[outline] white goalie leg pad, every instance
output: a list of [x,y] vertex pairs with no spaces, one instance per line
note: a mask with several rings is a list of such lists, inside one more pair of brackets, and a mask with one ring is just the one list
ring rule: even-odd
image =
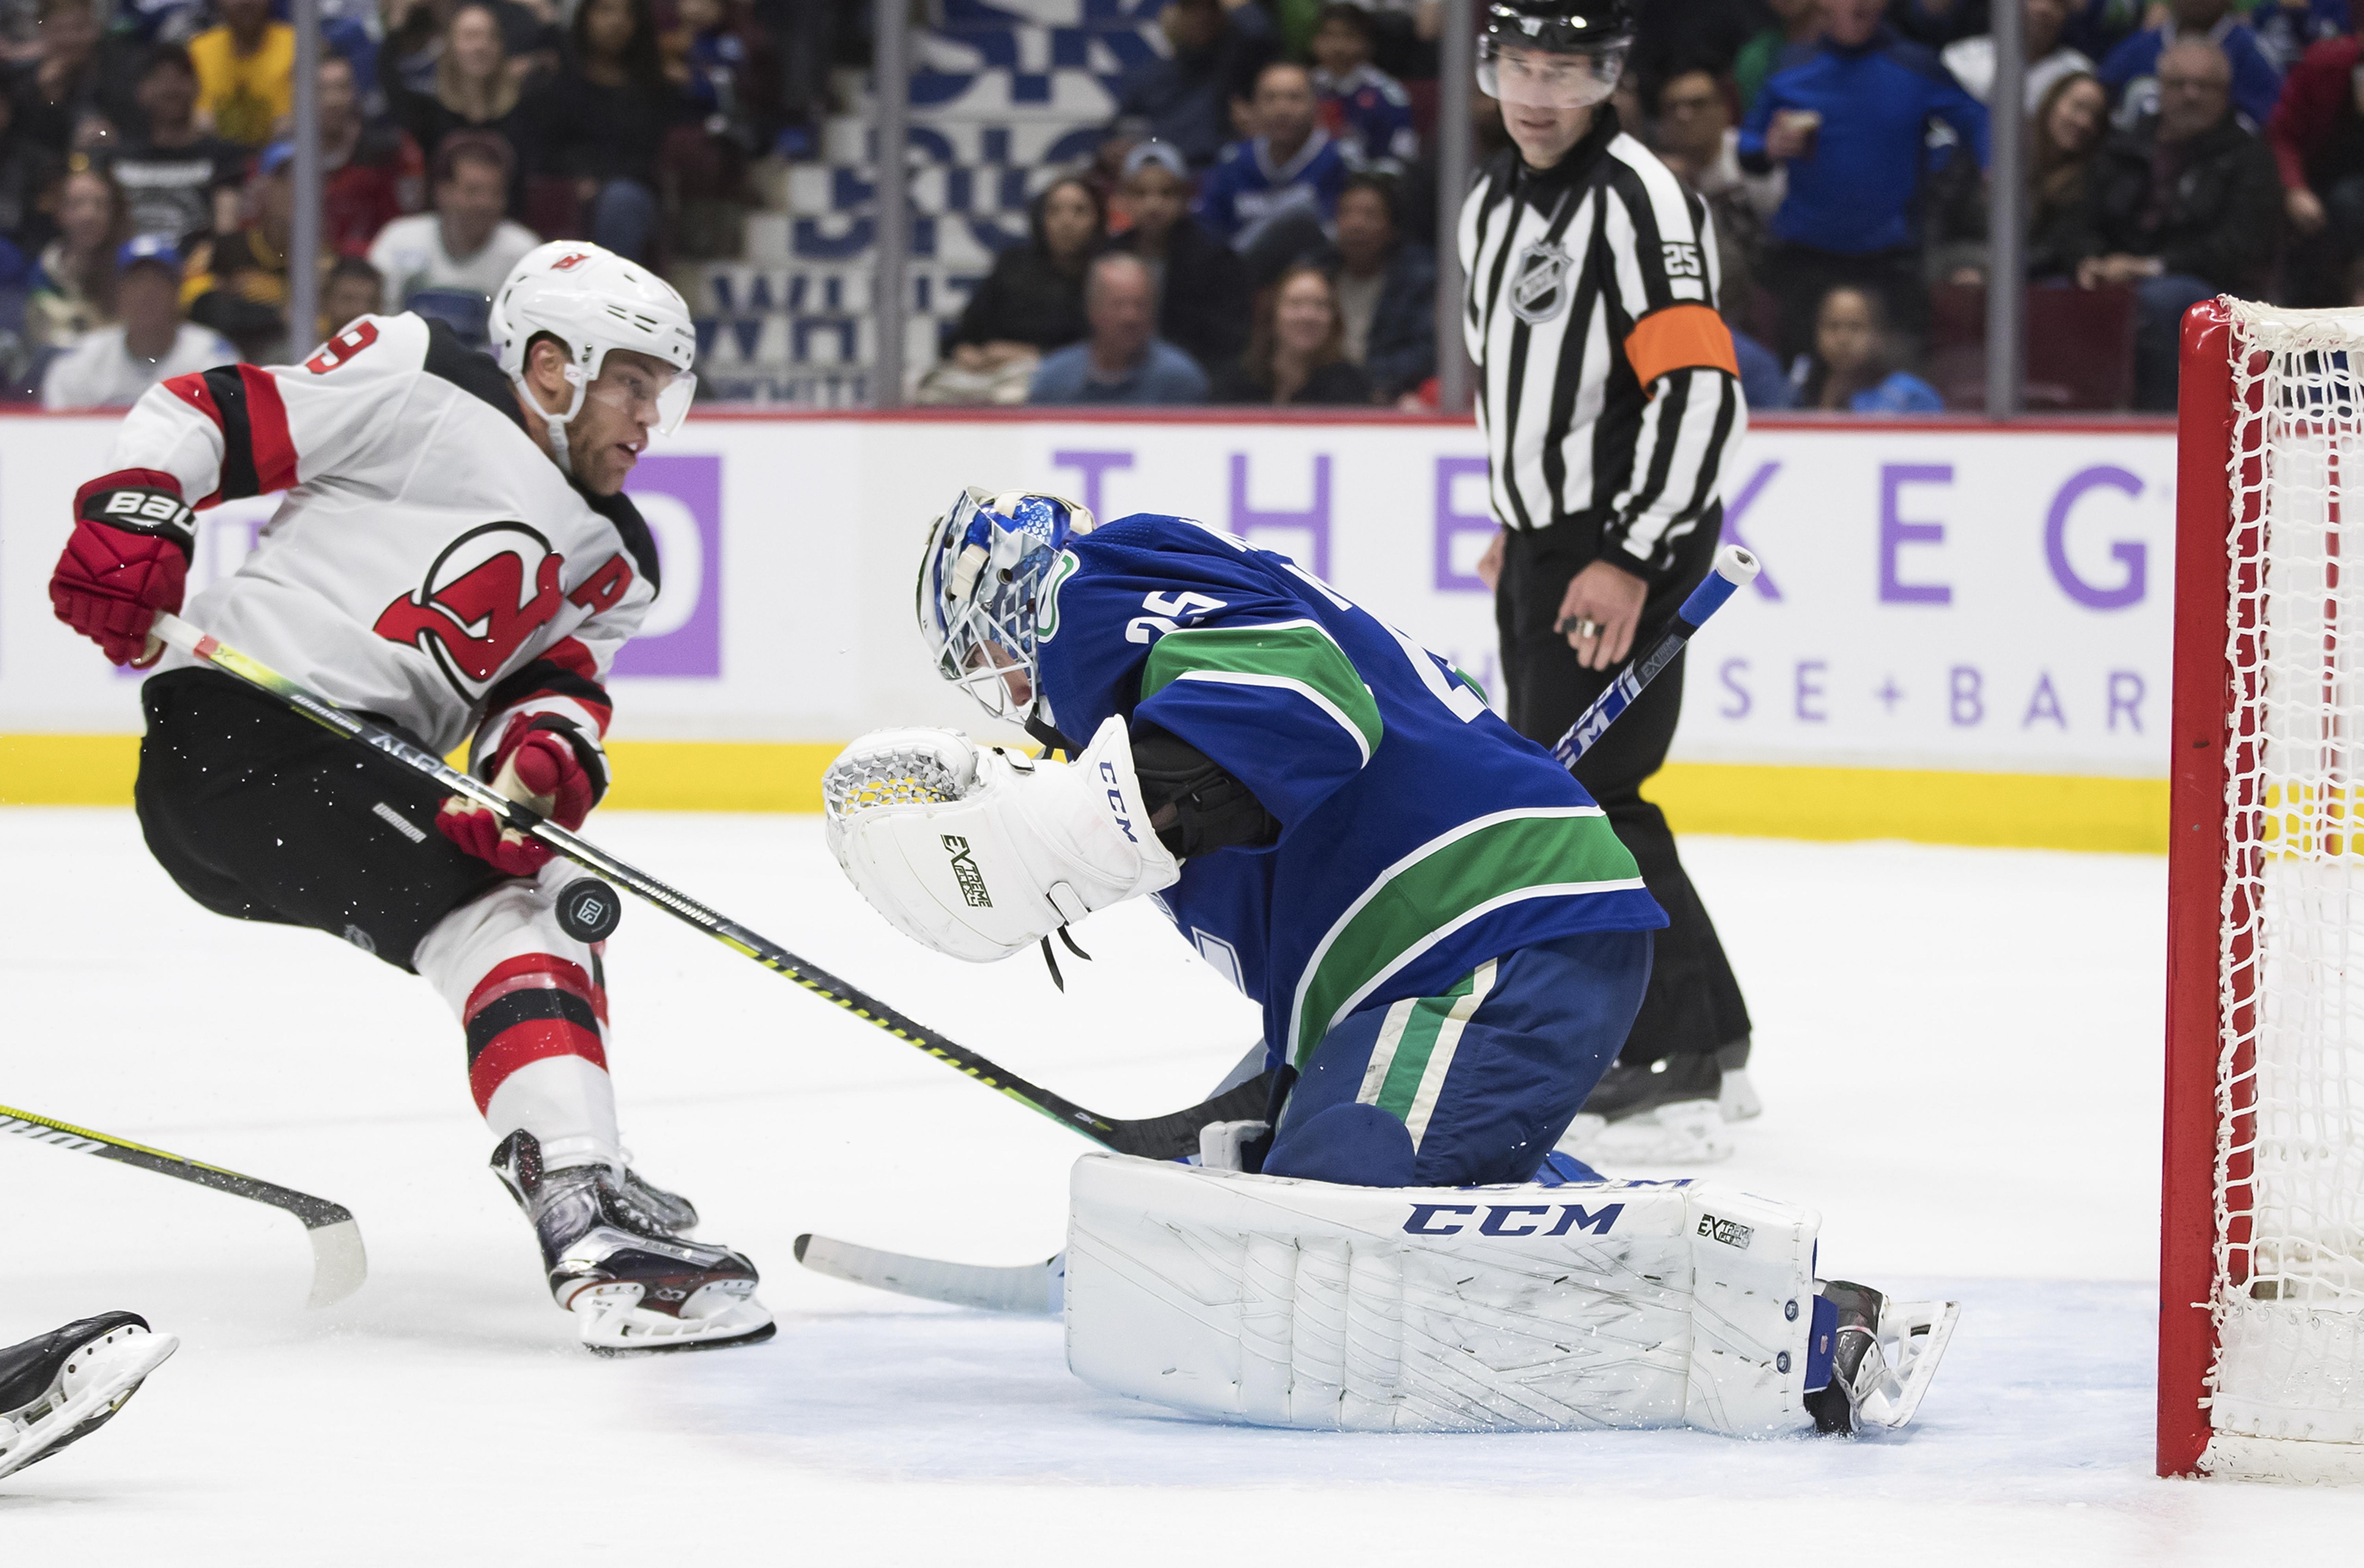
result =
[[1065,1315],[1070,1370],[1096,1387],[1220,1419],[1310,1429],[1413,1431],[1690,1427],[1736,1436],[1776,1436],[1812,1429],[1803,1401],[1819,1214],[1705,1184],[1639,1183],[1461,1189],[1376,1189],[1280,1179],[1105,1154],[1079,1160],[1073,1175]]
[[1159,891],[1178,878],[1179,864],[1149,827],[1123,719],[1112,715],[1076,761],[1064,764],[975,746],[953,731],[906,728],[875,732],[854,742],[832,763],[824,779],[828,840],[845,874],[875,909],[906,935],[939,951],[973,962],[993,962],[1026,949],[1061,927],[1131,896]]

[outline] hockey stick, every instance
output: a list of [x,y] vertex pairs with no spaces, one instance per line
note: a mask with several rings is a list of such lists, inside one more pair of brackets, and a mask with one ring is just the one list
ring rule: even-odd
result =
[[1643,656],[1632,660],[1551,749],[1554,758],[1571,769],[1606,729],[1680,651],[1703,623],[1718,610],[1739,587],[1754,580],[1761,568],[1751,553],[1737,545],[1724,545],[1718,550],[1709,574],[1678,608],[1674,622]]
[[87,1153],[280,1208],[296,1217],[306,1228],[312,1250],[314,1268],[308,1307],[323,1307],[353,1294],[366,1279],[367,1263],[360,1230],[351,1211],[339,1204],[94,1130],[0,1105],[0,1129],[72,1152]]
[[[892,1253],[808,1232],[796,1240],[796,1256],[802,1265],[827,1275],[908,1296],[987,1310],[1055,1314],[1061,1309],[1064,1288],[1064,1252],[1042,1263],[1004,1266],[965,1264]],[[1691,637],[1739,588],[1757,576],[1760,563],[1743,548],[1727,544],[1719,550],[1707,577],[1683,602],[1673,624],[1641,657],[1632,660],[1551,749],[1554,758],[1571,769],[1686,645]]]
[[277,699],[325,728],[368,746],[393,761],[496,813],[507,826],[608,879],[810,992],[1031,1109],[1116,1151],[1164,1161],[1198,1151],[1203,1124],[1256,1118],[1266,1110],[1272,1076],[1269,1072],[1193,1107],[1153,1118],[1127,1119],[1103,1116],[1057,1095],[941,1036],[873,996],[690,898],[557,825],[532,814],[480,781],[388,729],[353,714],[165,611],[159,611],[151,634]]

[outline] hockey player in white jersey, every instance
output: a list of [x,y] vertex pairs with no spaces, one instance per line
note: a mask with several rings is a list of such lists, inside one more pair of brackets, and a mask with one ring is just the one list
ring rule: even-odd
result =
[[681,296],[662,280],[591,244],[554,241],[522,259],[490,307],[496,362],[414,314],[362,317],[298,366],[224,366],[160,384],[125,418],[108,473],[83,485],[50,592],[59,617],[118,663],[151,664],[136,805],[149,846],[184,892],[220,915],[318,928],[429,981],[462,1021],[470,1089],[495,1140],[494,1167],[536,1229],[552,1295],[599,1351],[700,1348],[769,1337],[753,1264],[728,1248],[686,1239],[697,1211],[631,1170],[617,1129],[600,948],[568,937],[552,913],[564,866],[496,818],[174,651],[167,657],[148,631],[157,609],[180,613],[196,509],[245,495],[286,493],[249,561],[189,604],[190,620],[440,754],[468,741],[471,770],[532,811],[576,828],[608,788],[606,673],[660,590],[652,535],[621,487],[653,430],[675,429],[693,395],[694,331]]

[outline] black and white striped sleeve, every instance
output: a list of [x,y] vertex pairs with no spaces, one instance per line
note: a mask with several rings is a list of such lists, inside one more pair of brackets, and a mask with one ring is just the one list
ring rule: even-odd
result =
[[1603,528],[1602,557],[1644,576],[1667,568],[1678,542],[1695,530],[1719,497],[1723,467],[1746,428],[1746,415],[1731,334],[1715,310],[1719,261],[1705,206],[1647,152],[1628,159],[1611,150],[1621,164],[1606,183],[1606,238],[1622,315],[1631,322],[1622,350],[1645,396],[1628,484],[1611,499]]

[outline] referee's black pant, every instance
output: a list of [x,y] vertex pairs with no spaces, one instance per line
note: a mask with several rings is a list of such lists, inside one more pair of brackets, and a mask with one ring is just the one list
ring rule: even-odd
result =
[[[1684,659],[1677,657],[1576,765],[1575,775],[1601,806],[1671,924],[1657,935],[1649,985],[1620,1059],[1630,1063],[1670,1055],[1710,1053],[1751,1033],[1745,1005],[1711,919],[1679,861],[1673,836],[1660,809],[1642,797],[1641,787],[1663,764],[1680,715]],[[1509,722],[1522,734],[1548,747],[1557,740],[1618,672],[1585,670],[1555,623],[1569,581],[1597,556],[1598,528],[1574,522],[1508,534],[1496,605]],[[1712,564],[1719,518],[1712,515],[1683,547],[1683,569],[1652,587],[1634,645],[1637,654],[1654,640]]]

